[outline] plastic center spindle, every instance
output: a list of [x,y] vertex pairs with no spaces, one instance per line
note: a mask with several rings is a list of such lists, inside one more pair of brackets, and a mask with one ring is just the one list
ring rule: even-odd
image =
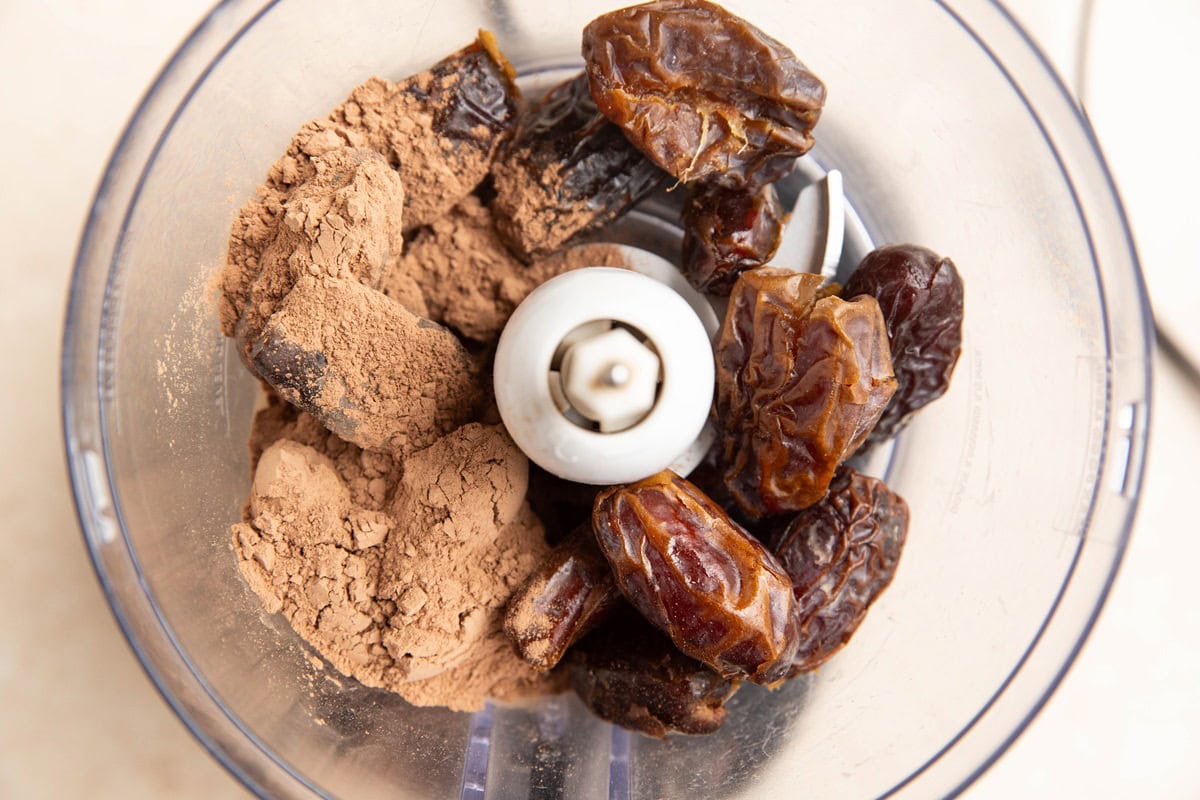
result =
[[570,344],[562,358],[559,373],[564,400],[586,420],[596,424],[600,432],[613,433],[629,428],[645,417],[655,405],[662,363],[656,353],[624,327],[614,327]]
[[687,475],[712,440],[705,433],[715,385],[711,338],[715,317],[706,325],[697,313],[713,314],[702,298],[684,296],[686,283],[671,285],[631,270],[595,267],[565,273],[539,286],[513,313],[500,338],[495,359],[494,384],[497,406],[510,435],[531,460],[553,474],[577,482],[600,485],[632,482],[667,468]]

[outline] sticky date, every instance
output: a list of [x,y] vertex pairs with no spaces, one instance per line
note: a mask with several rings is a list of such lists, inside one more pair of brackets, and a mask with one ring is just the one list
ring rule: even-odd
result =
[[721,676],[703,664],[680,653],[667,637],[633,614],[619,617],[587,637],[569,652],[566,663],[572,686],[582,701],[600,717],[628,729],[659,738],[669,733],[706,734],[716,731],[726,719],[724,704],[736,690],[737,682]]
[[881,442],[900,432],[914,412],[941,396],[947,389],[961,351],[964,298],[963,283],[953,262],[924,247],[904,244],[880,248],[867,255],[846,284],[842,296],[871,295],[879,303],[887,329],[898,388],[867,442]]
[[[517,122],[518,91],[513,81],[515,74],[490,33],[481,30],[476,42],[434,64],[428,71],[412,76],[395,87],[414,117],[428,117],[427,127],[389,133],[389,151],[406,189],[404,224],[409,228],[434,222],[466,196],[484,179],[494,158],[513,136]],[[429,163],[441,165],[435,170],[429,170]]]
[[668,470],[634,484],[613,488],[598,495],[593,514],[593,531],[624,596],[649,622],[668,635],[679,649],[725,676],[767,684],[780,680],[789,670],[796,646],[796,624],[791,583],[773,555],[729,518],[724,511],[692,484]]
[[664,182],[666,175],[632,146],[621,130],[600,114],[589,92],[585,74],[556,86],[521,118],[518,135],[492,169],[496,196],[491,205],[499,235],[516,255],[527,261],[555,251],[572,238],[609,223]]
[[591,91],[601,112],[624,130],[632,142],[659,166],[681,181],[709,179],[731,186],[764,184],[782,177],[813,144],[812,132],[825,101],[826,88],[786,46],[719,6],[704,0],[659,0],[603,14],[584,28],[583,49]]
[[833,296],[821,296],[820,277],[767,266],[743,273],[735,285],[717,346],[717,418],[723,422],[725,482],[735,500],[746,513],[759,517],[800,510],[822,498],[838,465],[856,451],[875,424],[896,389],[883,319],[873,297],[861,297],[849,303]]
[[909,510],[904,500],[889,490],[883,482],[844,467],[838,471],[824,500],[797,514],[774,543],[773,549],[792,580],[801,630],[801,640],[792,669],[792,675],[813,670],[845,645],[867,614],[867,610],[891,582],[908,532]]
[[611,569],[597,547],[589,526],[582,526],[574,531],[553,549],[547,559],[509,599],[504,618],[504,630],[522,657],[538,670],[548,670],[555,666],[573,643],[608,617],[624,603],[616,586]]
[[684,231],[682,255],[682,271],[697,290],[728,295],[739,274],[745,270],[762,266],[768,262],[778,248],[782,230],[783,213],[773,186],[769,184],[756,189],[748,187],[732,189],[713,183],[703,183],[692,188],[682,216]]

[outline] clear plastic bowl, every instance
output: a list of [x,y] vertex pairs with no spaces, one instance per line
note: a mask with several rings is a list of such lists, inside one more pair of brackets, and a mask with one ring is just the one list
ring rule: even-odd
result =
[[251,789],[272,796],[407,797],[928,797],[955,794],[986,768],[1032,718],[1061,678],[1095,619],[1125,548],[1142,473],[1147,431],[1150,318],[1127,225],[1090,129],[1040,54],[1001,8],[986,0],[947,3],[731,2],[729,6],[791,45],[829,86],[829,102],[817,131],[816,161],[843,170],[849,195],[873,240],[920,242],[956,258],[967,286],[965,348],[951,391],[908,429],[884,466],[889,483],[912,504],[913,529],[897,577],[849,646],[811,678],[773,693],[750,689],[736,695],[729,724],[715,736],[651,741],[597,722],[569,695],[524,710],[496,707],[475,715],[411,707],[397,697],[314,667],[311,653],[280,617],[267,616],[238,573],[228,536],[248,490],[247,435],[257,390],[218,331],[207,283],[221,257],[230,221],[300,123],[324,113],[371,73],[397,78],[423,67],[489,27],[520,69],[533,72],[577,66],[581,25],[612,6],[608,1],[271,2],[235,2],[218,6],[176,53],[137,111],[115,152],[89,218],[74,275],[64,346],[63,387],[67,447],[82,527],[113,609],[150,676],[197,737]]

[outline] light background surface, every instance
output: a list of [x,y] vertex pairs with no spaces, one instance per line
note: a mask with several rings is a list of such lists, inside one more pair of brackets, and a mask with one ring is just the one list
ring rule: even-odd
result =
[[[189,735],[151,686],[118,631],[85,554],[70,498],[59,430],[57,374],[66,287],[81,224],[111,148],[135,104],[169,54],[208,8],[206,0],[63,0],[47,3],[0,1],[0,365],[0,464],[0,797],[241,798],[247,794]],[[1191,611],[1200,556],[1200,525],[1192,514],[1200,449],[1200,384],[1159,352],[1146,487],[1132,544],[1105,612],[1065,683],[1023,737],[967,794],[967,798],[1200,798],[1200,691],[1200,630]],[[1200,4],[1193,0],[1010,0],[1008,6],[1048,50],[1068,84],[1082,93],[1126,202],[1161,325],[1178,349],[1200,362],[1200,149],[1193,142],[1200,119],[1193,93],[1200,70]]]

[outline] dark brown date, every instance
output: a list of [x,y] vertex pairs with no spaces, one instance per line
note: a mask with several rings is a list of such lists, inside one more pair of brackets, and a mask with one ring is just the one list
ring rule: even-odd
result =
[[953,262],[925,248],[913,245],[892,245],[875,250],[866,256],[845,286],[843,296],[871,295],[879,303],[887,328],[898,389],[867,441],[878,442],[892,437],[906,425],[912,413],[941,396],[947,389],[961,351],[964,298],[963,283]]
[[865,617],[868,609],[891,582],[908,532],[909,510],[904,500],[889,490],[883,482],[843,467],[838,471],[824,500],[800,512],[782,532],[773,549],[793,581],[797,610],[801,625],[801,641],[791,674],[813,670],[845,645]]
[[530,461],[529,476],[529,486],[526,497],[532,509],[543,523],[547,542],[553,546],[564,539],[579,526],[589,527],[593,505],[599,487],[571,482],[550,473]]
[[724,704],[736,690],[737,682],[722,677],[703,664],[680,653],[667,637],[633,614],[626,614],[609,623],[584,639],[568,654],[566,663],[572,686],[582,701],[600,717],[628,729],[659,738],[673,732],[688,734],[707,734],[716,731],[726,719]]
[[509,599],[504,618],[504,629],[523,659],[539,670],[548,670],[556,665],[570,646],[586,633],[598,625],[624,604],[608,563],[598,549],[589,526],[581,526],[553,549],[547,559]]
[[740,272],[765,265],[774,254],[780,242],[783,215],[774,186],[769,184],[756,189],[745,187],[730,189],[714,183],[705,183],[692,188],[682,216],[684,231],[682,255],[682,270],[694,287],[702,291],[728,296]]
[[667,634],[684,653],[703,662],[724,676],[771,685],[786,675],[796,648],[796,624],[791,583],[774,557],[692,484],[668,470],[634,484],[610,489],[597,496],[593,517],[593,532],[612,569],[621,592],[653,625]]
[[[486,177],[493,159],[514,134],[517,122],[517,92],[512,67],[498,49],[493,35],[482,30],[476,42],[434,64],[428,71],[413,76],[396,85],[415,125],[390,133],[391,154],[406,190],[405,224],[408,228],[432,223],[467,195]],[[428,118],[426,125],[416,122]]]
[[526,262],[560,249],[568,240],[611,222],[664,182],[667,176],[630,144],[619,128],[600,114],[590,95],[585,74],[557,86],[522,116],[517,137],[491,168],[496,195],[492,203],[498,233],[513,252]]
[[[249,352],[252,367],[283,399],[316,417],[331,433],[364,449],[403,455],[427,446],[472,418],[471,399],[481,391],[476,362],[451,331],[415,315],[380,292],[352,280],[301,277],[272,316],[265,323]],[[406,371],[408,362],[420,355],[427,358],[434,354],[439,368],[432,370],[427,384],[414,383]]]
[[743,273],[734,287],[717,347],[717,418],[724,423],[725,483],[741,509],[756,517],[801,510],[823,497],[837,467],[861,445],[895,390],[886,332],[878,305],[870,296],[847,302],[833,296],[821,297],[820,277],[767,266]]
[[601,112],[624,130],[629,139],[652,160],[680,181],[715,180],[729,186],[765,184],[782,177],[813,144],[812,132],[825,101],[826,88],[786,46],[717,5],[703,0],[659,0],[601,15],[583,30],[583,52],[592,94]]

